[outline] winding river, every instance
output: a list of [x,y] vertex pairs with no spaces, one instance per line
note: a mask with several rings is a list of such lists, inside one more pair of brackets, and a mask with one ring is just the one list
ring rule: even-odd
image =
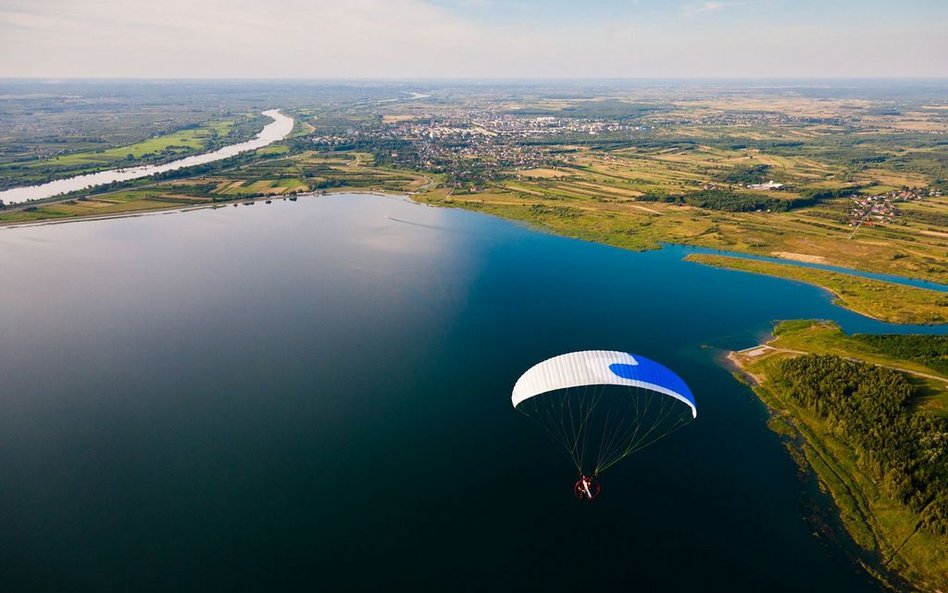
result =
[[179,169],[208,163],[232,157],[241,153],[261,148],[286,138],[292,130],[294,123],[293,118],[284,115],[276,109],[261,112],[274,121],[265,126],[254,139],[244,142],[224,147],[215,151],[188,157],[163,164],[123,168],[80,175],[36,185],[14,188],[0,192],[0,200],[7,204],[16,204],[49,198],[74,191],[116,182],[128,181]]

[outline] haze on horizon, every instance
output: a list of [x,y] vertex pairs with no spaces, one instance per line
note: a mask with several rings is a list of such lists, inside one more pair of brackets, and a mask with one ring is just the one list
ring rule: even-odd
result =
[[495,0],[197,0],[0,0],[0,77],[75,78],[565,78],[868,77],[948,77],[948,3],[941,0],[845,0],[830,2],[813,0]]

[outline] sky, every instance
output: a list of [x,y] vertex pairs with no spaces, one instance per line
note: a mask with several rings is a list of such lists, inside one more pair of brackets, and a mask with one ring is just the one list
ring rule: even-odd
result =
[[260,0],[0,0],[0,77],[225,78],[395,79],[400,78],[733,78],[948,77],[948,0]]

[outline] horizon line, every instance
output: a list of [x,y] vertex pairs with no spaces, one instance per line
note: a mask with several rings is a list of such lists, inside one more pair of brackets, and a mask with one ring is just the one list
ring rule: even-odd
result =
[[815,76],[734,76],[706,77],[678,76],[656,77],[648,76],[584,77],[388,77],[260,77],[253,76],[243,77],[188,76],[178,77],[146,76],[127,77],[121,76],[0,76],[0,81],[20,81],[53,83],[67,81],[204,81],[231,82],[595,82],[654,81],[943,81],[948,82],[948,75],[932,76],[864,76],[846,77],[813,75]]

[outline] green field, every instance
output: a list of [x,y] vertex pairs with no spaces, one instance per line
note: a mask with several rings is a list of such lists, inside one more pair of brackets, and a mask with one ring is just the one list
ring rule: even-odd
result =
[[73,153],[30,164],[31,168],[41,168],[52,167],[56,168],[106,166],[111,162],[138,160],[144,157],[156,157],[160,155],[179,156],[204,151],[212,139],[226,137],[233,127],[234,121],[222,121],[212,123],[202,127],[185,130],[157,137],[131,145],[104,150]]
[[149,210],[155,210],[210,203],[210,199],[193,197],[188,195],[163,192],[148,188],[125,190],[100,194],[93,197],[76,199],[39,206],[29,209],[4,212],[0,211],[0,223],[18,223],[37,222],[45,220],[64,219],[83,217],[129,214]]
[[[0,162],[0,179],[3,187],[37,184],[57,179],[104,170],[167,162],[187,156],[214,150],[223,146],[248,139],[258,132],[262,124],[257,115],[245,115],[238,118],[212,121],[201,124],[194,124],[170,133],[158,134],[144,140],[127,145],[83,150],[69,150],[52,157],[25,161]],[[89,142],[75,144],[83,146]]]

